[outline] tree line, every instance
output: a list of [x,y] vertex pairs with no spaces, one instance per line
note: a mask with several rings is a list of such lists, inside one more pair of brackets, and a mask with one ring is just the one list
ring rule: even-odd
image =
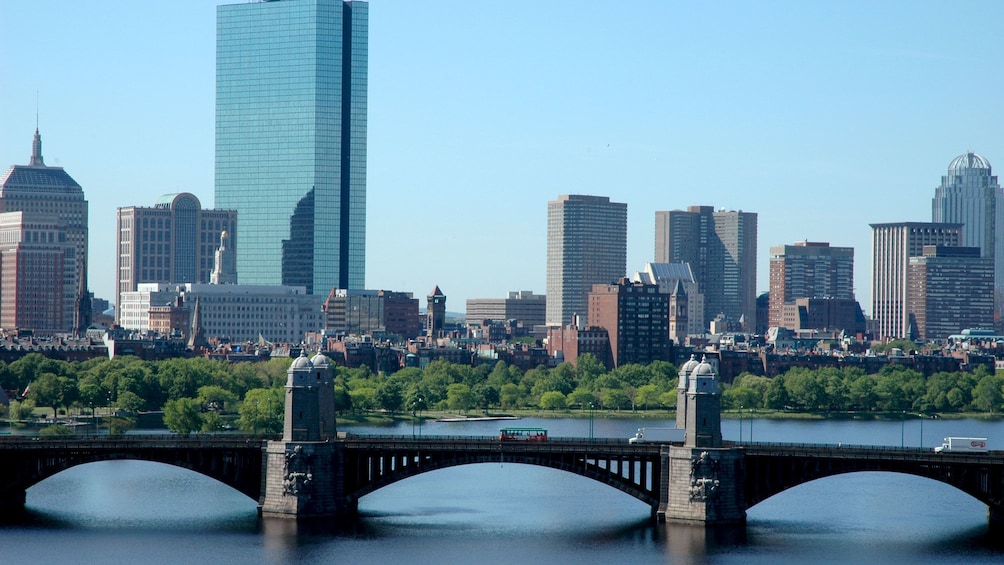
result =
[[[94,414],[95,409],[107,408],[126,413],[163,410],[166,425],[177,432],[215,431],[232,425],[247,432],[279,433],[282,429],[285,376],[292,359],[276,359],[262,363],[231,363],[200,358],[145,361],[130,356],[74,362],[52,360],[33,352],[10,364],[0,362],[0,383],[6,391],[26,391],[23,400],[11,402],[7,417],[16,420],[30,417],[36,409],[51,409],[53,417],[68,410]],[[575,366],[567,362],[550,369],[543,366],[523,371],[502,361],[474,366],[460,365],[437,359],[423,368],[408,367],[391,374],[374,374],[367,368],[336,367],[335,386],[336,411],[341,415],[378,411],[413,414],[430,410],[458,412],[531,409],[554,410],[642,410],[675,408],[679,370],[672,363],[657,361],[647,365],[629,364],[608,371],[593,355],[582,355]],[[890,365],[870,376],[858,368],[793,369],[773,379],[744,373],[722,389],[722,406],[726,411],[739,408],[820,412],[997,412],[1004,408],[1004,378],[979,367],[973,372],[938,373],[928,377],[902,366]]]

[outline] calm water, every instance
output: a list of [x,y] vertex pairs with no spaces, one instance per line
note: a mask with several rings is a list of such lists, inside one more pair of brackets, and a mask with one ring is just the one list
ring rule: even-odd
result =
[[[819,480],[787,491],[751,509],[746,529],[710,529],[651,524],[648,507],[620,492],[587,479],[544,468],[510,464],[471,465],[431,472],[384,488],[361,499],[359,520],[352,524],[295,525],[285,520],[259,520],[254,502],[208,478],[170,466],[134,461],[112,461],[79,466],[46,480],[27,491],[27,516],[0,526],[0,563],[412,563],[624,563],[763,564],[830,563],[990,564],[1004,562],[1004,543],[989,539],[984,505],[944,484],[911,476],[881,473],[859,473]],[[918,446],[922,440],[918,421],[834,421],[817,422],[753,420],[753,440]],[[992,449],[1004,449],[1004,423],[994,421],[924,421],[923,446],[934,446],[946,435],[988,436]],[[429,423],[420,428],[405,423],[391,428],[353,428],[353,432],[437,435],[491,435],[505,422],[463,423]],[[637,427],[673,424],[596,418],[593,424],[595,437],[630,437]],[[547,427],[553,436],[588,436],[588,420],[523,420],[518,425]],[[739,439],[740,423],[734,419],[722,422],[725,439]],[[750,419],[742,420],[743,441],[750,440]]]

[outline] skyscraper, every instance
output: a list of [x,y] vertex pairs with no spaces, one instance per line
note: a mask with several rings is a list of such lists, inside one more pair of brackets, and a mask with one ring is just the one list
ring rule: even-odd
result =
[[932,201],[932,222],[954,222],[962,224],[960,246],[979,247],[983,257],[992,257],[994,261],[994,305],[999,318],[1004,308],[1004,200],[1004,195],[988,160],[972,151],[954,158],[949,165],[947,175],[943,176]]
[[908,304],[909,274],[910,258],[922,256],[925,245],[958,246],[961,238],[961,223],[932,223],[906,222],[904,223],[871,224],[873,231],[872,256],[872,315],[877,327],[875,339],[895,339],[908,338],[910,327]]
[[[237,213],[233,210],[202,209],[199,199],[190,192],[162,195],[152,207],[125,207],[117,209],[117,251],[116,274],[118,301],[122,293],[136,291],[141,283],[209,283],[215,264],[215,255],[220,245],[223,233],[233,233],[237,222]],[[238,247],[229,236],[227,242],[230,248]]]
[[[62,167],[46,166],[43,159],[41,138],[36,127],[28,166],[14,165],[0,179],[0,213],[25,212],[20,221],[31,222],[40,216],[44,216],[46,237],[56,237],[60,245],[67,243],[64,260],[67,266],[65,280],[56,294],[61,304],[59,308],[61,321],[44,329],[82,333],[90,323],[90,297],[86,289],[88,238],[88,205],[81,187]],[[33,231],[29,225],[25,235],[32,239],[21,243],[47,243],[39,240],[43,231]],[[3,296],[2,301],[15,300],[14,296]]]
[[756,270],[757,214],[743,211],[716,211],[710,206],[690,206],[687,210],[656,211],[655,263],[689,263],[705,301],[703,326],[706,331],[715,316],[723,314],[734,322],[742,322],[748,331],[755,327],[756,309]]
[[979,247],[950,247],[930,245],[923,247],[922,256],[910,257],[908,269],[908,307],[912,336],[922,340],[945,339],[966,329],[990,329],[993,324],[993,260],[987,256],[982,256]]
[[365,2],[334,0],[283,0],[217,6],[216,176],[216,207],[238,210],[236,239],[240,244],[237,255],[237,273],[242,284],[306,286],[308,293],[327,295],[332,288],[359,289],[364,287],[365,263],[368,7]]
[[627,204],[611,202],[608,197],[577,195],[560,195],[557,200],[548,202],[546,295],[546,325],[551,326],[563,326],[569,324],[575,314],[584,319],[588,316],[588,296],[594,284],[610,284],[625,276],[627,248]]
[[813,242],[803,241],[792,245],[774,246],[770,248],[770,287],[769,326],[786,326],[782,322],[783,306],[794,304],[795,300],[801,298],[822,298],[854,300],[853,275],[854,249],[849,247],[831,247],[827,242]]

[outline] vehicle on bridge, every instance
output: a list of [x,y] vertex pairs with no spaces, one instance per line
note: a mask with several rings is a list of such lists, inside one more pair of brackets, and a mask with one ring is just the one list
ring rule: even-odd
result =
[[987,453],[987,438],[961,437],[946,437],[943,444],[934,448],[934,452],[939,453],[950,452]]
[[517,441],[540,442],[544,442],[548,440],[547,430],[543,428],[535,428],[507,427],[500,430],[499,440],[504,441]]
[[627,440],[632,444],[641,443],[664,443],[683,442],[685,438],[685,430],[674,428],[657,428],[643,427],[638,429],[635,435]]

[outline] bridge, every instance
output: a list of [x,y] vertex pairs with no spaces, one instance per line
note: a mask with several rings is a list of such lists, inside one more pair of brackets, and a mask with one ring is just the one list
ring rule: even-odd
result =
[[[381,488],[416,475],[458,465],[482,463],[515,463],[542,466],[590,478],[630,495],[651,507],[654,516],[665,519],[672,496],[670,485],[671,451],[684,446],[652,443],[628,444],[626,440],[594,440],[559,437],[542,443],[500,441],[497,437],[385,437],[345,435],[328,443],[340,452],[342,487],[346,510],[354,512],[360,498]],[[0,440],[0,506],[24,505],[26,489],[61,471],[90,462],[127,459],[159,462],[189,469],[219,481],[264,505],[267,487],[267,439],[236,436],[127,436],[86,438],[34,438],[9,436]],[[747,509],[787,489],[817,479],[851,472],[878,471],[912,474],[949,484],[986,504],[992,524],[1004,521],[1004,451],[984,454],[933,453],[929,450],[856,446],[760,444],[726,445],[742,455],[739,479],[735,485],[743,515]]]
[[284,430],[281,438],[142,436],[55,439],[7,437],[0,441],[0,506],[25,505],[25,489],[65,469],[90,462],[119,459],[139,459],[176,465],[207,475],[256,500],[263,514],[290,518],[335,517],[356,514],[360,497],[411,476],[453,466],[480,463],[517,463],[542,466],[580,475],[613,487],[649,505],[656,519],[709,525],[745,523],[747,509],[791,487],[828,476],[859,471],[885,471],[917,475],[950,484],[987,504],[991,523],[1004,522],[1004,451],[980,454],[940,453],[915,449],[814,445],[732,444],[721,439],[720,396],[713,366],[692,359],[681,368],[677,394],[677,427],[686,430],[683,443],[630,443],[626,440],[551,439],[541,442],[509,441],[494,437],[395,437],[355,436],[336,432],[332,364],[320,353],[311,360],[302,355],[290,365],[286,387]]

